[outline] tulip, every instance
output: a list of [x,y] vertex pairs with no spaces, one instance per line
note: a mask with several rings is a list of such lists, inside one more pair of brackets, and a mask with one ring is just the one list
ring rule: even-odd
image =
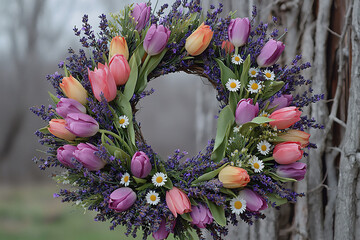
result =
[[241,191],[240,190],[239,196],[246,201],[246,207],[251,211],[258,211],[266,209],[268,207],[267,203],[264,198],[263,198],[257,193],[249,189],[245,189]]
[[73,77],[71,76],[69,77],[65,77],[62,79],[62,83],[59,84],[61,89],[68,98],[73,99],[79,102],[84,105],[87,103],[87,92],[80,82]]
[[131,171],[135,177],[139,178],[143,178],[147,177],[151,170],[152,170],[152,166],[148,157],[144,152],[140,151],[137,151],[133,156],[131,162]]
[[99,128],[99,125],[95,119],[88,115],[83,113],[71,113],[69,114],[68,114],[65,120],[66,120],[66,129],[77,136],[82,137],[90,137],[94,135],[98,132]]
[[295,162],[293,163],[284,165],[280,165],[277,167],[276,174],[281,177],[297,179],[295,180],[299,181],[303,179],[304,179],[306,172],[307,166],[305,163],[299,162]]
[[52,119],[49,123],[48,131],[58,138],[64,139],[70,141],[74,140],[76,137],[76,135],[75,135],[68,130],[66,128],[66,123],[64,119]]
[[303,155],[303,151],[301,150],[301,146],[299,142],[285,142],[276,145],[273,151],[273,157],[277,163],[282,164],[290,164],[295,162],[301,159]]
[[137,31],[141,31],[146,26],[149,21],[150,16],[151,8],[150,6],[147,6],[147,4],[143,2],[144,3],[137,4],[135,5],[131,14],[136,24],[135,28]]
[[123,55],[122,55],[117,54],[113,56],[110,61],[109,66],[110,71],[114,78],[115,82],[117,86],[124,85],[128,80],[130,73],[130,67],[128,63],[128,62]]
[[222,44],[221,48],[224,49],[226,54],[229,54],[233,52],[234,50],[234,45],[229,41],[223,41]]
[[282,95],[279,97],[277,97],[269,104],[268,109],[275,108],[275,110],[278,110],[285,107],[288,107],[291,103],[293,99],[293,96],[291,95]]
[[[166,228],[166,220],[163,218],[162,218],[159,228],[157,231],[152,233],[153,238],[156,240],[162,240],[167,238],[170,233]],[[172,222],[172,228],[176,227],[175,226],[174,222],[173,224]]]
[[274,65],[277,61],[282,53],[285,47],[285,46],[282,42],[271,39],[264,45],[264,46],[261,50],[261,51],[257,58],[257,62],[260,68],[261,67],[268,67]]
[[106,163],[101,159],[97,156],[94,154],[100,150],[93,145],[89,143],[81,143],[77,145],[77,149],[74,152],[74,157],[86,168],[91,171],[97,171],[101,169],[105,166]]
[[166,194],[166,202],[168,207],[175,217],[176,218],[178,214],[182,214],[186,213],[191,212],[191,204],[189,199],[186,194],[174,186],[172,189],[167,191]]
[[167,28],[162,25],[156,26],[156,24],[152,24],[148,31],[147,32],[144,41],[143,46],[145,50],[149,56],[157,55],[158,54],[164,50],[168,42],[168,40],[170,36],[171,31]]
[[223,183],[223,187],[228,188],[237,188],[246,186],[249,181],[250,183],[250,178],[246,170],[242,168],[231,166],[227,166],[221,170],[218,177],[221,183],[222,182]]
[[77,147],[72,145],[65,145],[63,146],[58,148],[57,151],[57,159],[64,165],[71,168],[74,168],[74,166],[71,161],[74,156],[73,154]]
[[56,107],[56,111],[58,115],[64,118],[66,118],[67,115],[71,113],[86,113],[86,109],[82,104],[77,101],[73,99],[67,98],[61,98],[59,102],[57,103]]
[[285,133],[278,136],[283,140],[291,142],[299,142],[301,145],[301,147],[306,147],[309,143],[309,139],[311,135],[305,132],[299,130],[295,130],[291,129],[292,130],[289,130]]
[[301,111],[300,111],[295,107],[286,107],[275,111],[269,116],[269,118],[275,120],[270,122],[270,125],[279,129],[285,129],[291,126],[300,120]]
[[251,24],[248,18],[237,18],[231,20],[228,29],[228,37],[231,43],[236,47],[240,47],[246,44],[250,33]]
[[128,61],[129,57],[129,52],[126,40],[124,37],[118,36],[114,36],[110,44],[109,57],[110,60],[114,55],[118,54],[123,55]]
[[110,195],[109,204],[109,208],[114,210],[117,212],[121,212],[125,211],[131,207],[135,202],[137,197],[135,192],[130,188],[126,187],[122,187],[113,191]]
[[213,36],[213,32],[208,25],[204,25],[204,23],[203,23],[186,39],[185,48],[190,55],[195,56],[200,55],[209,45],[211,41]]
[[191,223],[195,225],[199,228],[206,228],[207,223],[208,224],[211,224],[213,221],[213,217],[209,209],[205,206],[201,204],[197,205],[199,206],[192,206],[192,211],[190,214],[192,218],[192,222]]
[[98,63],[98,68],[93,71],[88,70],[89,80],[91,84],[94,95],[98,101],[101,101],[101,94],[103,94],[107,101],[108,102],[109,102],[115,99],[117,93],[117,89],[114,77],[113,76],[110,72],[110,70],[107,65],[104,65],[100,63]]
[[235,114],[235,119],[237,124],[240,125],[249,122],[258,115],[259,111],[259,106],[257,102],[254,106],[253,104],[253,100],[249,98],[247,99],[242,99],[238,102]]

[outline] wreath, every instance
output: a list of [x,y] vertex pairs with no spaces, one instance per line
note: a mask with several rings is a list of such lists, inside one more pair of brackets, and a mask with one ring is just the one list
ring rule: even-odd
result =
[[[49,124],[35,133],[48,148],[46,157],[34,158],[41,169],[54,168],[53,178],[59,183],[66,184],[69,188],[60,190],[55,196],[61,197],[63,202],[72,202],[86,209],[97,211],[96,221],[110,220],[112,230],[119,224],[127,227],[126,235],[136,236],[137,230],[141,230],[145,240],[150,234],[156,239],[166,239],[171,232],[179,239],[191,239],[195,233],[202,239],[202,228],[206,228],[216,240],[227,234],[227,224],[237,225],[239,218],[250,224],[256,219],[265,217],[262,210],[295,201],[302,193],[293,192],[285,183],[302,180],[306,172],[306,163],[297,162],[305,155],[303,149],[317,146],[309,142],[310,135],[303,130],[310,127],[321,128],[314,120],[302,115],[301,108],[320,99],[322,95],[312,95],[311,91],[298,95],[293,94],[296,86],[312,83],[300,76],[300,71],[310,67],[310,63],[300,63],[301,56],[296,56],[290,65],[282,67],[276,63],[286,46],[278,38],[277,28],[268,34],[268,24],[255,24],[256,10],[255,6],[252,18],[236,18],[232,12],[225,18],[218,17],[222,10],[222,4],[216,9],[212,5],[207,13],[203,15],[199,0],[185,1],[177,0],[166,15],[167,3],[156,13],[151,11],[150,3],[142,3],[128,6],[118,14],[113,14],[110,22],[104,14],[100,16],[100,30],[97,35],[89,24],[87,14],[83,18],[83,26],[74,30],[84,48],[76,52],[69,48],[70,56],[58,65],[65,74],[54,73],[46,78],[54,85],[56,95],[50,94],[55,106],[32,107],[32,111]],[[188,158],[179,149],[165,161],[148,145],[136,119],[137,103],[154,91],[146,89],[147,83],[156,77],[178,71],[198,75],[209,80],[216,90],[219,107],[216,136],[198,155]]]

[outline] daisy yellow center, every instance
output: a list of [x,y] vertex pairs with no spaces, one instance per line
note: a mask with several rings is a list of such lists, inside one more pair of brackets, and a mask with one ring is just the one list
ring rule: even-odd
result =
[[261,116],[265,117],[268,117],[268,114],[265,113]]
[[119,120],[119,122],[120,124],[124,124],[125,123],[125,119],[123,118]]
[[150,198],[151,201],[155,201],[156,200],[156,196],[155,195],[151,195]]
[[158,183],[162,183],[163,181],[163,177],[159,176],[156,178],[156,182]]
[[267,73],[264,75],[268,78],[270,78],[271,77],[271,73]]
[[260,167],[259,163],[254,163],[253,165],[255,169],[259,169]]
[[255,69],[254,71],[253,69],[251,72],[252,75],[255,75],[256,73]]
[[231,82],[230,85],[231,88],[236,88],[237,84],[235,82]]
[[241,209],[242,208],[242,204],[241,201],[236,201],[234,204],[235,209]]
[[236,62],[240,61],[240,57],[236,56],[234,59],[236,60],[234,61],[238,61]]
[[129,176],[125,176],[124,178],[124,182],[128,182],[129,180]]
[[266,145],[262,145],[261,148],[262,151],[266,151],[267,149]]
[[253,83],[251,86],[251,87],[253,90],[257,90],[258,88],[258,84],[257,83]]

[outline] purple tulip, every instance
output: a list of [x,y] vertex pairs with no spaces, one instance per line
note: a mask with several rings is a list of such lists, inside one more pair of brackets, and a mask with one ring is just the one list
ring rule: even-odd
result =
[[259,110],[259,106],[257,102],[254,106],[253,104],[253,100],[249,98],[247,99],[243,99],[239,101],[236,109],[235,116],[236,123],[239,125],[249,122],[258,115]]
[[71,113],[86,113],[86,109],[82,104],[77,101],[73,99],[67,98],[61,98],[59,102],[57,103],[56,107],[56,111],[58,115],[64,118],[66,118],[67,115]]
[[279,97],[277,97],[269,104],[268,109],[270,109],[276,107],[275,110],[282,109],[280,108],[288,107],[291,103],[293,99],[293,97],[290,93],[290,95],[282,95]]
[[64,165],[71,168],[74,168],[74,166],[71,161],[74,156],[73,154],[77,147],[72,145],[65,145],[63,146],[58,148],[57,151],[57,159]]
[[231,20],[228,29],[228,37],[230,42],[236,47],[240,47],[246,44],[250,33],[251,24],[248,18],[237,18]]
[[147,177],[151,170],[152,170],[152,166],[148,157],[144,152],[140,151],[137,151],[133,156],[131,162],[131,171],[135,177],[139,178],[143,178]]
[[69,114],[68,114],[65,120],[66,120],[66,129],[77,136],[82,137],[90,137],[94,135],[98,132],[99,128],[99,125],[95,119],[88,115],[83,113],[71,113]]
[[253,191],[249,189],[245,189],[241,191],[240,190],[239,196],[245,200],[246,202],[246,207],[251,211],[258,211],[266,209],[268,206],[264,198],[263,199],[260,195]]
[[282,42],[271,39],[264,45],[264,46],[261,50],[261,51],[257,58],[257,62],[260,68],[261,67],[267,67],[271,66],[276,63],[283,51],[285,47],[285,46]]
[[74,152],[74,157],[80,162],[81,162],[84,167],[91,171],[97,171],[103,168],[104,167],[106,163],[101,159],[97,156],[94,153],[100,150],[93,145],[89,143],[81,143],[77,145],[77,149]]
[[[166,228],[166,220],[163,218],[162,217],[161,223],[158,230],[152,234],[153,238],[156,240],[162,240],[167,238],[170,233]],[[175,224],[172,224],[172,228],[174,228]]]
[[192,206],[192,211],[190,214],[192,218],[193,219],[192,224],[196,225],[199,228],[206,228],[206,224],[211,224],[213,221],[213,217],[209,209],[205,206],[201,204],[197,205],[199,206]]
[[280,177],[291,178],[295,179],[298,181],[303,180],[306,173],[307,166],[305,163],[299,162],[294,162],[294,163],[283,165],[279,165],[276,172]]
[[167,28],[162,25],[156,26],[156,24],[152,24],[145,36],[144,43],[143,45],[146,52],[151,56],[156,55],[163,51],[167,44],[171,31]]
[[135,202],[137,197],[135,192],[130,188],[126,187],[122,187],[113,191],[110,195],[109,204],[109,208],[114,210],[117,212],[122,212],[130,208]]
[[149,21],[151,11],[151,7],[147,6],[147,4],[143,2],[144,3],[137,4],[135,5],[131,14],[135,21],[136,25],[135,29],[138,31],[141,31],[146,26]]

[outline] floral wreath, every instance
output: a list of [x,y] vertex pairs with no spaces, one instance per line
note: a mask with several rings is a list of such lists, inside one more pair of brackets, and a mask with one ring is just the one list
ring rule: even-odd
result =
[[[305,155],[303,149],[317,146],[309,142],[310,135],[303,130],[309,128],[322,128],[313,120],[301,115],[301,108],[321,99],[323,95],[313,95],[311,90],[300,95],[293,95],[296,86],[312,83],[299,74],[301,70],[311,67],[309,63],[298,63],[302,56],[297,56],[290,65],[282,67],[276,63],[286,46],[281,41],[274,39],[279,36],[277,28],[267,35],[268,25],[263,23],[255,26],[256,8],[254,7],[252,19],[234,17],[233,13],[224,18],[218,17],[222,10],[222,3],[217,10],[213,5],[204,17],[199,0],[185,1],[176,0],[167,16],[164,12],[168,5],[164,5],[156,14],[151,12],[150,2],[128,6],[118,14],[113,15],[109,22],[104,14],[100,16],[100,32],[96,35],[89,24],[87,14],[83,18],[83,25],[80,30],[75,27],[74,31],[89,54],[82,49],[77,53],[69,48],[70,56],[58,66],[64,70],[64,75],[56,73],[47,77],[56,90],[56,95],[49,94],[57,107],[35,107],[31,110],[49,124],[36,132],[41,144],[48,146],[47,157],[35,158],[41,169],[58,167],[53,176],[57,182],[72,185],[71,189],[63,189],[54,196],[61,197],[63,202],[72,202],[86,209],[98,211],[95,221],[110,221],[112,230],[119,224],[127,227],[126,235],[136,236],[137,230],[142,230],[144,240],[150,235],[157,239],[166,239],[171,232],[179,239],[191,239],[194,231],[201,239],[202,228],[206,228],[216,240],[227,234],[226,224],[237,225],[239,217],[250,225],[254,219],[266,217],[261,211],[269,207],[276,207],[288,202],[295,202],[298,196],[304,196],[287,188],[285,183],[302,180],[306,172],[306,163],[297,162]],[[147,82],[163,74],[180,71],[205,77],[215,87],[220,107],[218,117],[216,138],[209,141],[207,147],[196,156],[184,159],[186,154],[178,150],[166,160],[162,160],[146,142],[136,118],[137,104],[140,100],[153,92],[146,90]]]

